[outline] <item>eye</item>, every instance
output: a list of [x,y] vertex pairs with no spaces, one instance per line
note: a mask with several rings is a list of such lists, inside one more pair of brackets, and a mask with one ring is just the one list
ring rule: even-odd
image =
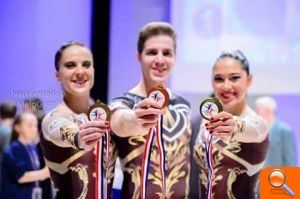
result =
[[236,76],[232,76],[230,80],[232,81],[236,81],[240,79],[242,77],[237,75]]
[[84,61],[82,65],[83,67],[88,68],[91,66],[91,62],[89,61]]
[[172,57],[173,55],[172,51],[171,50],[167,50],[163,52],[163,55],[168,57]]
[[147,51],[146,54],[147,55],[156,55],[157,54],[157,50],[153,49],[151,49]]
[[67,68],[70,69],[76,67],[76,63],[74,62],[67,62],[63,65]]
[[221,77],[218,76],[214,77],[214,81],[218,83],[220,83],[224,81],[225,80]]

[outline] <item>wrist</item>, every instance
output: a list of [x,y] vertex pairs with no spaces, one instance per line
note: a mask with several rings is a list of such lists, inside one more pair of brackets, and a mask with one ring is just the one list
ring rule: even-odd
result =
[[232,137],[233,137],[237,134],[243,134],[245,130],[246,124],[246,122],[238,117],[234,116],[235,125],[234,129],[232,133]]

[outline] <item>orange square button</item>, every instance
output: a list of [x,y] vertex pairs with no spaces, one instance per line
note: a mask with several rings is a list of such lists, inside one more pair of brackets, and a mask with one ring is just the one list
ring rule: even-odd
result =
[[296,198],[300,198],[300,167],[268,167],[263,170],[261,174],[260,181],[260,198],[263,199],[283,199]]

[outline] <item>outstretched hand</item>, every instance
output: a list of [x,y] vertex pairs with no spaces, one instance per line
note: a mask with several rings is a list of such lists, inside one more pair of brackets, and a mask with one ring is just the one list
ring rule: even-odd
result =
[[90,121],[80,126],[80,129],[78,133],[78,141],[80,148],[87,149],[85,150],[90,150],[94,148],[99,140],[103,135],[103,133],[109,130],[110,130],[110,126],[109,121],[99,120],[92,120],[94,121]]
[[208,130],[210,134],[219,136],[222,138],[227,139],[232,137],[232,135],[236,128],[237,124],[237,123],[234,119],[233,115],[227,112],[223,111],[212,117],[210,121],[206,123],[205,124],[206,129]]
[[148,128],[155,127],[155,125],[156,125],[160,115],[162,115],[166,113],[166,108],[162,108],[162,105],[156,101],[152,99],[148,98],[145,98],[145,99],[138,103],[135,108],[135,114],[137,117],[137,119],[138,123],[142,125],[143,127]]

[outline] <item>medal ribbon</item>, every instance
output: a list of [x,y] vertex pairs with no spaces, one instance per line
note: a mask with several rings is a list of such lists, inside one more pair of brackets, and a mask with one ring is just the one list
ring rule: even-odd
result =
[[108,168],[109,160],[109,152],[110,140],[110,136],[108,131],[106,131],[101,139],[97,144],[96,149],[96,199],[105,199],[109,198],[108,193],[108,184],[106,178],[104,166],[104,147],[106,150],[106,154],[105,156],[107,164],[105,165],[107,169]]
[[205,145],[206,147],[206,154],[208,169],[208,174],[207,191],[207,199],[211,199],[212,197],[212,186],[213,180],[212,182],[213,174],[213,161],[212,144],[212,137],[214,137],[210,134],[209,134]]
[[163,118],[162,114],[159,118],[157,125],[153,128],[150,129],[146,139],[145,149],[144,152],[142,164],[141,187],[141,197],[142,199],[146,199],[147,182],[149,169],[151,152],[153,145],[154,138],[156,135],[157,140],[159,157],[160,157],[160,171],[161,177],[163,198],[165,198],[165,154],[163,142],[163,128],[162,130],[163,124]]

